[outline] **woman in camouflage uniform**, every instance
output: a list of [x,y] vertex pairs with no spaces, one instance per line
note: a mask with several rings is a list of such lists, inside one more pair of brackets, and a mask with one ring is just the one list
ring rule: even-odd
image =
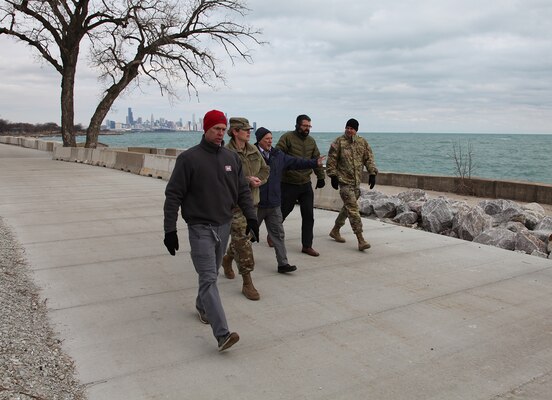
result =
[[[270,170],[257,148],[249,143],[251,126],[246,118],[234,117],[229,120],[229,134],[231,138],[226,148],[237,153],[241,161],[244,174],[249,183],[254,205],[256,208],[260,199],[259,186],[267,182]],[[246,232],[247,220],[238,206],[233,211],[233,219],[231,227],[231,240],[226,254],[223,258],[222,264],[225,275],[228,279],[233,279],[235,275],[232,269],[232,261],[235,260],[238,267],[238,271],[243,279],[242,293],[250,300],[260,300],[260,295],[252,283],[251,273],[254,269],[254,260],[251,242]]]

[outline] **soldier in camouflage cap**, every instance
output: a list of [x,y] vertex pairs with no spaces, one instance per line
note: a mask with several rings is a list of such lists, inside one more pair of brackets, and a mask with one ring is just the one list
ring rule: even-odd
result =
[[[247,231],[248,221],[239,207],[235,207],[233,211],[233,218],[231,228],[231,240],[226,253],[223,258],[222,264],[226,278],[233,279],[235,275],[231,263],[235,260],[243,280],[242,292],[247,299],[254,300],[260,300],[260,295],[253,283],[251,275],[255,264],[251,242]],[[242,117],[232,117],[229,121],[229,129],[228,133],[231,138],[226,148],[238,154],[242,164],[244,174],[249,184],[254,206],[257,207],[260,198],[259,187],[267,181],[270,169],[256,147],[248,143],[252,128],[247,119]]]
[[366,167],[369,174],[369,184],[370,190],[375,186],[377,171],[372,150],[365,139],[357,135],[359,124],[356,119],[350,119],[346,124],[344,134],[334,140],[329,149],[326,172],[331,179],[332,188],[339,190],[344,204],[329,235],[339,243],[345,242],[339,231],[348,217],[353,231],[357,235],[359,251],[363,251],[370,248],[370,244],[363,238],[362,222],[357,201],[360,195],[360,187],[363,167]]

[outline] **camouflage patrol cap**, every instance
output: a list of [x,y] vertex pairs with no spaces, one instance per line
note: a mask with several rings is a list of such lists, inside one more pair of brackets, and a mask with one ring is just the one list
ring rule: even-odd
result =
[[249,123],[248,119],[241,117],[231,117],[229,121],[230,129],[241,129],[245,130],[252,129],[252,127]]

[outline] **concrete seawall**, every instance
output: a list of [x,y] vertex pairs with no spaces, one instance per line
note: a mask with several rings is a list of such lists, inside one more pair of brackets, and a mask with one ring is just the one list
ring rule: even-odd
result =
[[[30,138],[7,136],[0,136],[0,143],[15,145],[45,151],[52,152],[53,159],[57,160],[82,163],[116,169],[161,179],[168,179],[174,167],[175,157],[184,150],[175,148],[161,149],[145,147],[111,148],[104,148],[90,149],[79,147],[74,148],[64,147],[59,143]],[[538,183],[472,178],[469,182],[472,195],[479,197],[508,199],[528,203],[535,202],[543,204],[552,204],[552,185]],[[459,177],[379,172],[378,177],[378,185],[396,186],[443,192],[456,193],[462,182]],[[316,205],[321,208],[336,209],[340,207],[340,200],[333,190],[325,188],[315,195]],[[363,182],[368,183],[368,176],[365,172]]]

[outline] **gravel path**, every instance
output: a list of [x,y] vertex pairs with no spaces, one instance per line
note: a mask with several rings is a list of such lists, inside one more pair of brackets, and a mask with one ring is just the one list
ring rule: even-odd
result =
[[0,399],[20,400],[35,399],[43,400],[72,399],[86,399],[84,388],[76,378],[73,361],[61,350],[61,343],[50,325],[47,315],[46,300],[40,298],[39,288],[31,280],[31,271],[25,260],[23,250],[14,238],[13,234],[2,218],[0,218]]

